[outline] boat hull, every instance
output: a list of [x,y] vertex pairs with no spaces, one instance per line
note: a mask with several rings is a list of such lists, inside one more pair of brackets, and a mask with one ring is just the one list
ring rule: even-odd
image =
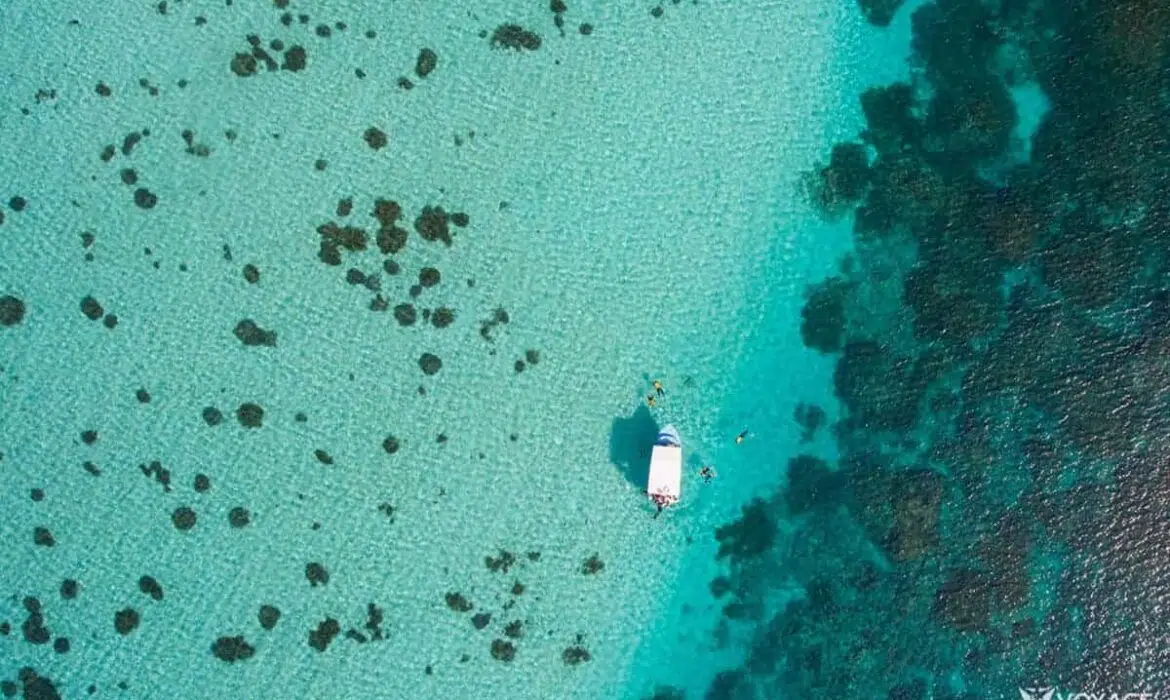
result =
[[647,490],[647,494],[656,505],[671,505],[678,502],[681,497],[682,463],[682,446],[677,430],[672,426],[667,425],[659,432],[652,450]]

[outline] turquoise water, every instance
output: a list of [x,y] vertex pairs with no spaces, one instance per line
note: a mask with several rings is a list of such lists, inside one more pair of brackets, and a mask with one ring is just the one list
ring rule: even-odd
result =
[[[10,635],[7,678],[30,665],[68,697],[102,694],[266,697],[274,681],[302,697],[625,697],[673,674],[662,664],[705,655],[704,621],[677,622],[683,604],[702,609],[710,568],[710,533],[750,492],[778,484],[777,465],[796,435],[790,415],[795,400],[824,401],[825,364],[801,349],[794,324],[804,283],[832,268],[848,230],[820,225],[805,203],[798,176],[859,122],[850,93],[867,33],[850,7],[678,5],[656,19],[647,7],[571,7],[562,39],[546,6],[448,9],[402,4],[290,8],[313,19],[284,27],[278,10],[261,2],[222,6],[170,3],[164,15],[151,5],[10,5],[3,23],[17,74],[5,87],[4,169],[11,193],[29,200],[24,211],[8,213],[0,241],[4,291],[25,300],[25,320],[3,333],[6,601],[2,616],[20,631],[26,595],[41,601],[45,628],[71,642],[66,655]],[[636,485],[645,460],[630,449],[621,418],[650,419],[642,402],[652,376],[668,389],[651,420],[680,425],[692,463],[713,462],[723,476],[705,489],[689,478],[686,507],[654,521]],[[306,48],[306,69],[234,76],[230,63],[252,35]],[[400,201],[409,238],[394,276],[383,271],[370,212],[377,197]],[[318,260],[319,227],[330,220],[371,228],[369,250],[343,253],[339,267]],[[450,246],[421,240],[411,224],[426,205],[469,215]],[[506,22],[532,27],[544,37],[537,52],[496,51],[478,33]],[[401,327],[393,313],[424,266],[440,270],[441,283],[420,293],[416,325]],[[255,656],[229,665],[210,654],[213,641],[240,634]],[[384,609],[384,640],[357,643],[343,633],[364,626],[370,602]],[[399,86],[425,46],[438,56],[437,68],[408,91]],[[232,332],[243,318],[276,333],[275,345],[246,345]],[[455,591],[493,618],[483,631],[444,602]],[[387,311],[370,311],[376,292],[345,281],[349,267],[378,276]],[[323,653],[307,645],[308,633],[332,617],[342,633]],[[264,407],[263,427],[242,428],[235,410],[248,401]],[[113,330],[79,312],[87,295],[118,319]],[[453,308],[452,325],[428,329],[421,309]],[[138,610],[140,626],[123,637],[113,627],[122,608]],[[503,548],[520,559],[507,574],[483,566]],[[274,630],[262,630],[256,616],[264,603],[283,612]],[[170,515],[184,505],[198,515],[193,529],[178,531]],[[157,602],[136,589],[144,574],[158,579],[165,596]],[[170,473],[170,491],[138,467],[156,460]],[[761,369],[778,347],[799,372]],[[427,377],[416,362],[425,351],[442,358],[440,373]],[[567,667],[561,654],[574,645],[588,650],[590,662]],[[511,663],[491,658],[495,639],[515,643]],[[76,600],[62,601],[56,590],[67,577],[82,585]],[[374,151],[362,136],[372,126],[388,135],[386,147]],[[305,581],[309,561],[327,568],[327,585]],[[35,526],[49,527],[55,547],[31,546]],[[509,317],[484,339],[479,330],[501,307]],[[239,506],[251,513],[247,527],[232,527],[229,514]],[[139,186],[158,196],[152,209],[135,206]],[[580,569],[596,553],[606,568],[588,577]],[[513,365],[531,349],[540,359],[518,374]],[[745,426],[756,432],[740,450],[730,439]],[[210,492],[194,491],[196,473],[210,476]],[[208,406],[225,416],[214,428],[202,416]],[[520,640],[503,633],[514,619],[524,623]],[[126,134],[150,131],[125,154]],[[349,218],[335,213],[343,198],[353,199]],[[401,444],[392,456],[382,448],[388,434]],[[343,21],[325,39],[313,29]]]
[[[7,3],[0,15],[9,71],[0,120],[0,476],[1,690],[6,697],[604,698],[1017,697],[1019,686],[1121,692],[1162,683],[1165,537],[1161,375],[1165,153],[1154,125],[1165,123],[1170,19],[1156,6],[872,2],[595,4],[278,3]],[[683,434],[688,469],[682,505],[656,518],[641,489],[655,427],[672,422]],[[866,90],[909,81],[905,109]],[[707,485],[696,474],[705,463],[719,472]],[[648,407],[655,378],[667,393]]]

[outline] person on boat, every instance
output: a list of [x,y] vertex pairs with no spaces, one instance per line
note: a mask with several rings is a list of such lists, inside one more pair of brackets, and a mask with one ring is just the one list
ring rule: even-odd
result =
[[665,392],[662,383],[658,380],[653,380],[653,387],[658,397],[663,398],[665,397]]
[[737,445],[742,444],[749,433],[749,430],[746,429],[739,433],[736,437],[735,441]]
[[699,474],[703,479],[705,483],[709,483],[716,475],[716,473],[712,466],[704,465],[700,470]]
[[647,395],[647,402],[648,406],[652,408],[656,406],[656,400],[654,395]]

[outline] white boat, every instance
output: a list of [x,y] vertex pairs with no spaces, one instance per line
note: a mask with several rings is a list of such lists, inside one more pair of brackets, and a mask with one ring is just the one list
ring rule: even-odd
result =
[[667,425],[659,431],[652,450],[647,489],[647,493],[654,504],[660,509],[676,504],[679,500],[681,495],[682,463],[683,465],[681,440],[677,429],[672,425]]

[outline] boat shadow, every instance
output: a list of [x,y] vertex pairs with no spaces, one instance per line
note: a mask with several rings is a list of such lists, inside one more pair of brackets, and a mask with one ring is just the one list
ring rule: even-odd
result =
[[624,478],[640,490],[644,491],[647,487],[651,452],[660,427],[647,406],[641,406],[628,416],[614,418],[610,435],[609,452],[610,462],[618,467]]

